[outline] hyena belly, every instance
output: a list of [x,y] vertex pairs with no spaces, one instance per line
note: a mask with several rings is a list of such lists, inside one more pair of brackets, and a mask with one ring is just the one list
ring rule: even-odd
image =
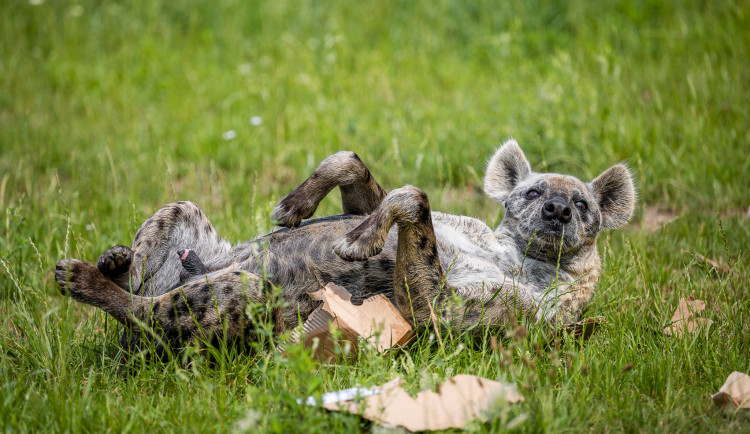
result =
[[309,220],[294,228],[284,228],[238,246],[229,254],[235,257],[240,268],[264,277],[267,281],[282,289],[281,295],[289,305],[285,316],[291,327],[296,326],[297,315],[305,319],[320,302],[311,299],[306,293],[318,289],[331,282],[346,288],[352,295],[352,301],[356,304],[376,294],[383,294],[393,299],[393,279],[396,255],[397,229],[391,231],[383,251],[378,255],[362,262],[350,262],[342,259],[333,252],[333,243],[363,222],[364,216],[343,215]]
[[[294,228],[284,228],[235,247],[228,253],[216,258],[207,258],[206,267],[212,272],[220,271],[231,265],[258,275],[281,289],[281,296],[287,304],[281,319],[286,329],[296,327],[299,318],[305,318],[321,303],[311,299],[306,292],[316,290],[331,282],[346,288],[352,295],[352,301],[356,304],[376,294],[384,294],[395,304],[394,277],[398,239],[398,227],[394,226],[389,232],[382,252],[363,261],[345,261],[333,251],[333,243],[361,224],[366,216],[342,215],[309,220]],[[432,216],[441,267],[445,276],[445,292],[454,291],[461,297],[483,295],[478,298],[490,299],[497,289],[511,286],[514,280],[513,271],[521,266],[513,248],[497,240],[493,231],[482,222],[473,218],[433,212]]]
[[[310,299],[306,292],[318,289],[330,282],[344,287],[351,293],[354,304],[377,294],[384,294],[394,302],[394,272],[398,234],[396,225],[390,231],[382,252],[364,261],[349,262],[342,259],[333,252],[333,242],[357,227],[366,217],[343,215],[311,220],[291,229],[286,228],[237,246],[231,255],[238,259],[240,268],[265,277],[268,281],[282,289],[282,296],[289,305],[285,317],[291,328],[296,325],[297,314],[304,319],[320,303]],[[498,242],[491,229],[477,219],[432,212],[441,266],[446,275],[446,292],[455,287],[461,297],[472,291],[491,293],[508,281],[516,259],[512,248]]]

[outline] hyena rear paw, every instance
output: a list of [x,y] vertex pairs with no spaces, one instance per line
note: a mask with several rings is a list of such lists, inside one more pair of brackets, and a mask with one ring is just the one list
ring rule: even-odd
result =
[[73,259],[63,259],[57,262],[55,269],[55,281],[59,284],[62,295],[70,295],[77,299],[84,295],[89,288],[96,285],[97,280],[105,279],[96,267],[84,261]]
[[98,259],[97,263],[97,267],[101,273],[107,277],[112,278],[119,276],[128,271],[132,262],[133,254],[132,250],[128,247],[121,245],[116,245],[103,253]]
[[271,218],[277,225],[285,227],[294,227],[299,225],[301,221],[312,216],[317,208],[317,204],[313,199],[306,195],[300,193],[298,188],[285,197],[276,205],[271,213]]
[[349,261],[363,261],[380,253],[384,247],[385,237],[378,232],[377,227],[373,227],[371,219],[368,219],[359,226],[344,236],[333,242],[333,249],[336,254],[343,259]]

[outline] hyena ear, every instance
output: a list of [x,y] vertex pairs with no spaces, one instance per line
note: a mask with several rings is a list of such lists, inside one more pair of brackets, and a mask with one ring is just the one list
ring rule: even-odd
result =
[[505,202],[512,191],[519,183],[529,176],[531,172],[531,168],[522,150],[514,139],[510,139],[503,144],[495,153],[488,163],[484,180],[484,190],[487,195],[500,202]]
[[590,183],[590,187],[597,201],[601,212],[602,220],[602,226],[610,228],[617,228],[626,223],[633,214],[636,200],[636,192],[630,172],[626,166],[622,164],[617,164],[606,170]]

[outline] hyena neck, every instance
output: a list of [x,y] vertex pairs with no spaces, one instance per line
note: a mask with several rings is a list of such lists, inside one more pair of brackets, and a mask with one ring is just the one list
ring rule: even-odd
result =
[[596,243],[583,247],[572,257],[559,267],[577,279],[583,279],[586,281],[593,281],[594,285],[598,279],[601,269],[601,261],[596,247]]
[[[588,301],[595,290],[600,276],[601,263],[598,253],[595,247],[579,253],[575,259],[559,265],[553,261],[527,258],[523,268],[523,274],[520,278],[523,282],[525,278],[533,289],[542,293],[546,292],[551,288],[562,288],[564,292],[570,292],[575,299]],[[554,294],[560,295],[556,291]]]
[[602,266],[596,245],[596,238],[592,243],[584,245],[574,250],[558,256],[553,254],[543,255],[528,248],[528,242],[524,240],[517,234],[508,228],[501,225],[494,232],[496,239],[501,243],[514,245],[519,256],[518,261],[524,263],[523,267],[527,272],[533,269],[546,270],[552,268],[561,270],[564,275],[570,275],[572,280],[578,280],[585,277],[588,282],[591,276],[597,281]]

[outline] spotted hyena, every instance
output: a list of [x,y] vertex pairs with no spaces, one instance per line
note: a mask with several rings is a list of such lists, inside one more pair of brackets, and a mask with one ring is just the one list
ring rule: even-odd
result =
[[[570,175],[533,172],[518,144],[512,139],[501,146],[488,163],[484,184],[485,193],[506,207],[501,225],[494,230],[478,219],[431,211],[426,193],[410,184],[386,193],[354,152],[339,152],[325,159],[311,176],[277,204],[271,215],[283,228],[235,246],[222,239],[199,207],[190,201],[167,204],[142,224],[130,247],[118,245],[101,254],[96,266],[77,259],[59,260],[54,274],[63,292],[79,301],[99,307],[132,330],[147,327],[173,344],[220,334],[229,339],[252,339],[253,327],[245,312],[249,300],[263,305],[277,286],[284,303],[269,313],[277,333],[297,326],[299,318],[306,318],[317,305],[306,293],[331,282],[349,289],[355,301],[385,293],[408,321],[418,328],[430,323],[433,313],[447,326],[463,330],[477,323],[502,326],[513,316],[521,315],[534,321],[553,324],[576,319],[591,298],[602,268],[595,244],[601,228],[616,228],[626,223],[634,211],[635,191],[628,169],[620,164],[612,166],[588,184]],[[344,214],[309,220],[322,199],[334,188],[339,186]]]

